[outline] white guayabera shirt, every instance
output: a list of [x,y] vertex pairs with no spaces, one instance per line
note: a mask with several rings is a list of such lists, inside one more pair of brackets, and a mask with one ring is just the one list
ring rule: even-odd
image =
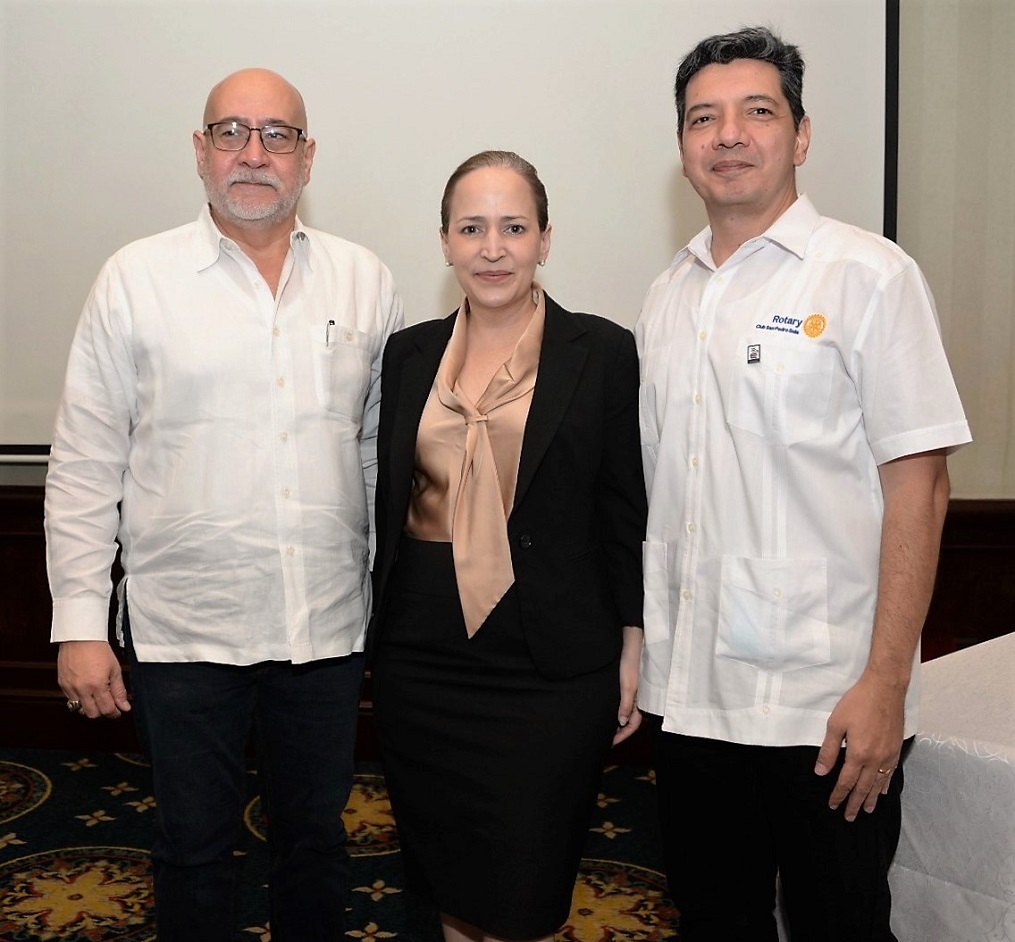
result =
[[86,303],[70,353],[65,389],[56,422],[46,497],[48,560],[54,604],[53,641],[105,639],[115,538],[121,542],[132,635],[139,660],[248,664],[268,660],[308,661],[360,651],[370,606],[368,565],[381,356],[386,338],[403,323],[401,305],[388,270],[366,249],[296,223],[276,298],[244,252],[216,228],[206,206],[197,222],[125,246],[105,264]]
[[[744,244],[718,270],[711,259],[709,229],[697,235],[650,288],[636,330],[642,366],[641,429],[650,508],[645,556],[646,582],[645,645],[639,704],[664,718],[666,731],[758,745],[821,744],[829,713],[866,664],[875,607],[883,504],[877,465],[902,456],[961,445],[971,437],[941,343],[932,297],[916,264],[892,242],[820,215],[802,196],[763,235]],[[919,689],[914,681],[907,698],[906,736],[914,733]]]

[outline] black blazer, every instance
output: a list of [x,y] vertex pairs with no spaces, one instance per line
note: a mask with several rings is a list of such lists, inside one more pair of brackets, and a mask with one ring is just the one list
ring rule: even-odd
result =
[[[619,655],[623,625],[642,625],[643,594],[641,553],[646,527],[647,506],[639,440],[637,355],[632,332],[602,317],[564,310],[547,295],[545,325],[536,382],[523,437],[514,503],[507,525],[523,629],[537,668],[548,678],[573,676],[601,667]],[[383,357],[376,499],[376,553],[374,571],[374,633],[384,633],[385,588],[394,563],[411,496],[418,424],[455,321],[455,315],[410,327],[390,337]]]

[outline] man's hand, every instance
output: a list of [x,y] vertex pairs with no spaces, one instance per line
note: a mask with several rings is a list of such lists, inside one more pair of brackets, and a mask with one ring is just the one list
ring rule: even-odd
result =
[[866,671],[855,684],[844,694],[830,715],[815,768],[815,774],[826,775],[835,766],[844,740],[846,747],[846,759],[829,800],[830,807],[836,810],[846,798],[845,818],[854,822],[861,806],[869,813],[874,811],[879,796],[887,793],[892,773],[899,762],[903,739],[905,687],[881,681]]
[[57,660],[59,685],[69,701],[80,701],[82,714],[93,719],[102,716],[112,719],[131,709],[122,677],[120,665],[110,645],[104,641],[67,641],[61,643]]

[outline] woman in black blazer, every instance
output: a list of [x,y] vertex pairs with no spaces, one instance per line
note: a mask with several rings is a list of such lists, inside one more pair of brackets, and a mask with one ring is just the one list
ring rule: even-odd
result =
[[607,320],[562,309],[533,281],[551,246],[545,191],[532,165],[510,152],[479,153],[462,164],[449,179],[441,206],[443,251],[466,295],[458,313],[404,330],[391,338],[384,354],[376,504],[375,616],[371,632],[374,710],[381,754],[406,866],[407,888],[428,897],[439,909],[447,942],[486,939],[548,939],[567,917],[581,850],[610,744],[631,735],[641,720],[635,703],[642,620],[641,550],[647,512],[638,433],[638,362],[631,332]]

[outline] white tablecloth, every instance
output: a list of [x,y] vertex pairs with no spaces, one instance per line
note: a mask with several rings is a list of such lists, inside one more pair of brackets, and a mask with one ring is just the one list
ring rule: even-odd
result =
[[1013,633],[923,664],[920,729],[905,765],[902,836],[891,875],[893,898],[893,929],[901,942],[1006,942],[1015,939],[1015,637]]

